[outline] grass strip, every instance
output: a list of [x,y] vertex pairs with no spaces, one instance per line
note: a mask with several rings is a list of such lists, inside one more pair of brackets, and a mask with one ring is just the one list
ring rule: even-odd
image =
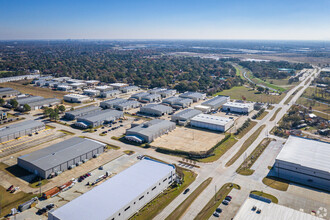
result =
[[212,178],[210,177],[207,179],[196,188],[181,204],[166,218],[166,220],[179,219],[186,211],[193,202],[211,182],[212,180]]
[[205,220],[209,219],[216,209],[221,203],[224,199],[230,192],[233,188],[240,189],[240,186],[236,184],[230,183],[226,183],[217,191],[216,195],[209,200],[209,201],[204,207],[198,214],[194,219],[197,220]]
[[261,120],[270,112],[265,111],[255,119],[259,120]]
[[271,200],[273,202],[271,203],[276,203],[276,204],[278,203],[278,199],[274,196],[270,194],[262,192],[263,191],[251,191],[250,194],[252,194],[266,198]]
[[273,115],[270,120],[271,121],[275,120],[276,117],[279,112],[282,108],[281,107],[277,109]]
[[262,182],[266,185],[274,189],[276,189],[282,191],[287,191],[288,187],[289,187],[289,183],[287,181],[279,179],[275,177],[267,177],[263,178]]
[[235,136],[239,139],[242,138],[245,134],[249,132],[249,131],[258,123],[254,121],[250,121],[249,126],[245,128],[238,134]]
[[254,170],[250,169],[253,165],[255,162],[267,147],[272,140],[273,139],[268,138],[264,138],[260,143],[254,150],[243,162],[237,169],[236,172],[242,175],[247,175],[245,176],[252,175],[254,172]]
[[237,153],[226,163],[226,167],[231,166],[246,150],[256,139],[259,135],[266,125],[262,125],[245,141]]
[[296,91],[294,91],[290,97],[286,99],[286,102],[285,100],[284,104],[288,104],[292,99],[303,87],[304,86],[300,86]]
[[152,219],[156,216],[169,204],[179,195],[196,179],[197,175],[197,174],[189,170],[177,167],[177,171],[178,173],[182,173],[184,176],[184,182],[180,185],[176,185],[178,186],[173,185],[167,189],[165,190],[154,199],[147,204],[138,212],[129,219],[132,220],[150,220]]
[[208,163],[213,162],[217,160],[231,148],[238,140],[237,140],[232,136],[229,138],[224,142],[214,149],[213,154],[212,156],[204,158],[198,159],[196,160],[199,162]]

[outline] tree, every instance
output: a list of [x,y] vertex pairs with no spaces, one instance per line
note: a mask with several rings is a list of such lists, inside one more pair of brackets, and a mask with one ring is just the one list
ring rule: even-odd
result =
[[18,107],[18,103],[16,99],[11,99],[10,102],[9,102],[12,107],[12,108],[16,109]]
[[264,88],[260,86],[261,87],[259,87],[256,89],[260,92],[263,92],[265,89]]
[[63,113],[66,109],[64,105],[60,105],[58,108],[61,113]]
[[53,109],[47,107],[45,108],[44,108],[43,112],[44,116],[49,117],[50,117],[51,112],[53,112]]
[[5,104],[5,100],[2,98],[0,98],[0,106],[3,106]]
[[31,111],[31,107],[27,104],[24,104],[23,109],[24,113],[25,112]]

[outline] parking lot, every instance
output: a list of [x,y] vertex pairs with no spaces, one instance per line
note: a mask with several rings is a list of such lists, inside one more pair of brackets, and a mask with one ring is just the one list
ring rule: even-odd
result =
[[191,151],[198,152],[202,151],[206,151],[213,147],[217,143],[222,140],[226,136],[222,133],[212,131],[186,127],[177,127],[176,129],[164,135],[152,142],[152,146],[165,148],[173,150]]
[[[75,184],[69,190],[62,192],[56,196],[48,199],[39,201],[36,206],[21,213],[16,216],[16,219],[47,219],[47,213],[40,215],[36,214],[38,210],[42,208],[51,203],[55,204],[55,208],[60,207],[76,198],[86,192],[92,189],[94,186],[87,185],[88,182],[91,183],[107,172],[112,174],[111,176],[115,175],[126,169],[134,164],[139,161],[136,157],[137,155],[135,154],[131,155],[123,155],[116,159],[110,162],[103,165],[103,170],[99,169],[99,167],[89,172],[92,174],[81,182],[74,180]],[[71,179],[67,179],[68,182]],[[14,220],[14,217],[10,218]],[[112,177],[108,177],[108,179]]]

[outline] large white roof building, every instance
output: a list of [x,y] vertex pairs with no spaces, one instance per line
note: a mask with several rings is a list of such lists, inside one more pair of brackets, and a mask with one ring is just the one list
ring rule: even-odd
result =
[[277,157],[274,166],[276,172],[276,176],[285,179],[307,185],[323,189],[330,190],[330,144],[325,142],[299,137],[294,136],[290,136],[280,152]]
[[228,118],[217,116],[206,114],[200,114],[196,116],[195,116],[190,120],[190,124],[193,126],[213,130],[224,132],[230,128],[234,123],[234,120]]
[[246,113],[244,114],[251,112],[253,109],[253,103],[248,103],[232,102],[228,102],[224,104],[223,103],[222,110],[225,111],[241,113]]
[[321,218],[296,210],[280,205],[272,203],[268,203],[252,198],[248,198],[241,207],[233,219],[236,220],[321,220]]
[[102,184],[96,187],[61,207],[52,212],[49,212],[48,217],[49,220],[68,220],[86,220],[95,219],[99,220],[112,219],[116,220],[127,219],[140,209],[170,185],[173,181],[175,174],[175,168],[174,166],[146,158],[111,178]]

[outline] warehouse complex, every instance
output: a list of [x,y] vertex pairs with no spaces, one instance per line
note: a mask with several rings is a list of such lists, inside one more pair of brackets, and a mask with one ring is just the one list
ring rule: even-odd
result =
[[180,112],[173,115],[172,114],[171,121],[178,123],[179,124],[180,124],[184,125],[191,121],[190,120],[190,119],[202,113],[203,112],[195,109],[187,109]]
[[140,143],[146,142],[149,143],[153,141],[155,139],[175,129],[176,127],[175,123],[165,120],[158,119],[154,119],[154,120],[149,121],[137,126],[127,130],[125,138],[129,140],[134,141]]
[[139,91],[137,90],[141,89],[137,86],[126,86],[128,87],[124,87],[120,88],[120,91],[124,92],[122,93],[127,93],[135,91]]
[[174,166],[146,158],[116,175],[105,182],[54,211],[48,213],[48,220],[70,219],[74,220],[87,219],[108,219],[121,220],[128,219],[139,210],[159,194],[170,186],[174,181],[176,176]]
[[188,98],[172,97],[171,97],[164,99],[162,102],[162,103],[170,105],[175,108],[185,108],[190,107],[193,102],[193,100]]
[[201,93],[197,92],[186,92],[184,93],[179,95],[179,97],[184,98],[189,98],[193,100],[195,102],[199,102],[197,101],[202,100],[206,98],[206,94]]
[[69,120],[73,120],[79,117],[93,113],[97,112],[101,110],[101,108],[96,106],[86,106],[88,107],[84,107],[76,109],[72,111],[66,112],[64,117]]
[[131,97],[131,99],[134,99],[139,101],[142,100],[143,97],[150,95],[150,93],[144,92],[138,92],[140,93],[133,94]]
[[206,106],[212,107],[211,108],[212,110],[216,110],[222,107],[222,105],[230,101],[230,97],[228,96],[217,96],[213,98],[202,103],[201,105]]
[[75,126],[83,128],[91,128],[102,125],[105,123],[110,123],[118,119],[123,117],[123,112],[121,111],[107,109],[105,110],[104,110],[93,113],[88,114],[77,118],[77,123],[76,121]]
[[43,178],[48,178],[50,175],[57,174],[66,170],[74,167],[82,162],[84,162],[104,152],[104,148],[106,145],[100,142],[93,140],[84,138],[74,137],[67,140],[33,152],[29,154],[24,155],[18,158],[18,165],[23,168]]
[[156,116],[160,116],[168,114],[173,112],[173,109],[171,107],[159,104],[149,104],[140,108],[140,113]]
[[64,101],[75,103],[80,103],[89,101],[91,99],[87,96],[78,94],[67,94],[69,95],[64,95],[63,97]]
[[96,97],[100,95],[100,91],[99,90],[91,89],[86,89],[83,91],[85,96],[86,95],[93,97]]
[[103,98],[108,98],[115,97],[115,96],[120,94],[122,92],[118,90],[105,90],[107,91],[103,91],[100,93],[100,97]]
[[[36,101],[30,101],[32,102],[26,101],[27,103],[31,108],[31,110],[35,110],[40,109],[44,107],[49,107],[60,104],[62,102],[59,99],[55,98],[46,98],[40,97],[43,99]],[[24,109],[24,104],[20,104],[20,105],[17,109],[21,111],[25,110]]]
[[11,88],[0,88],[0,97],[3,98],[15,96],[19,94],[20,94],[20,92]]
[[210,130],[212,130],[224,132],[228,130],[234,123],[234,120],[228,118],[217,116],[205,114],[199,114],[192,118],[191,117],[190,123],[192,126],[209,129]]
[[248,103],[232,102],[228,102],[224,104],[223,105],[222,110],[224,111],[240,113],[245,114],[247,114],[253,110],[253,105],[252,103]]
[[290,136],[280,152],[276,158],[275,162],[274,167],[276,173],[275,175],[280,178],[286,179],[290,181],[295,182],[330,191],[330,144],[328,143],[295,136]]
[[41,122],[32,120],[28,120],[18,123],[14,124],[4,127],[0,128],[0,141],[1,143],[7,141],[20,137],[31,134],[38,131],[46,129],[45,128],[45,124]]
[[321,220],[321,218],[296,210],[280,205],[273,203],[268,203],[257,199],[251,198],[247,198],[233,219],[236,220],[263,220],[267,219],[286,220]]
[[150,102],[148,103],[152,102],[156,102],[161,100],[161,95],[157,94],[149,94],[147,95],[142,97],[140,101],[145,102]]

